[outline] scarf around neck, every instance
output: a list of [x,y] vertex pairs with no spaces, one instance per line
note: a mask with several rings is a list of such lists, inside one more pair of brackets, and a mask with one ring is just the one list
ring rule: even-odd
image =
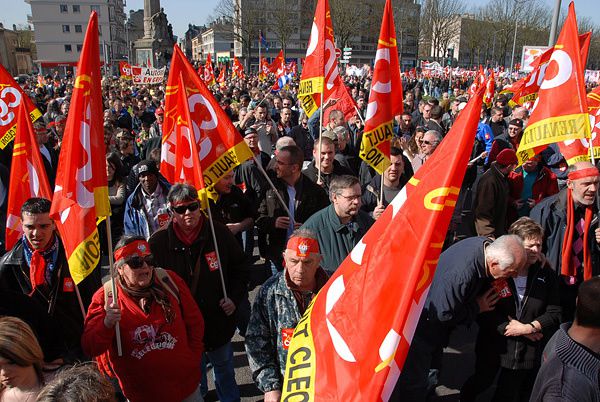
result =
[[25,236],[23,235],[22,240],[24,256],[29,268],[29,276],[32,289],[28,296],[32,296],[36,289],[37,288],[45,283],[51,284],[51,275],[55,268],[58,255],[58,245],[59,243],[55,234],[52,239],[44,249],[34,250]]

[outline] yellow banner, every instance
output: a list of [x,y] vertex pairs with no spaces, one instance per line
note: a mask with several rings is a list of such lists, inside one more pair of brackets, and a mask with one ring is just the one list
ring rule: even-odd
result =
[[314,77],[307,79],[301,80],[299,85],[298,92],[298,96],[301,97],[307,95],[315,94],[319,94],[323,92],[324,77]]
[[377,146],[383,142],[390,141],[393,135],[393,125],[391,121],[382,124],[370,131],[363,133],[359,156],[378,172],[378,174],[382,174],[389,167],[390,163],[389,157],[380,151]]
[[79,244],[68,258],[69,269],[74,282],[78,284],[95,269],[100,259],[100,250],[99,235],[97,230],[95,227],[93,231],[83,242]]
[[[3,149],[15,138],[17,126],[15,123],[0,139],[0,149]],[[36,108],[30,112],[30,118],[33,123],[35,121],[42,116],[41,112]]]
[[319,106],[315,101],[314,96],[315,95],[308,95],[304,96],[300,96],[298,97],[301,102],[301,105],[307,116],[309,118],[318,110]]
[[315,393],[314,385],[316,381],[316,355],[311,327],[311,314],[316,297],[314,297],[306,311],[294,330],[288,351],[282,392],[281,401],[314,401]]
[[213,186],[223,176],[237,166],[253,156],[251,151],[245,142],[241,141],[233,147],[228,150],[207,168],[202,171],[205,184],[206,187]]
[[98,187],[94,188],[94,198],[96,214],[97,217],[105,217],[111,215],[111,209],[109,201],[109,195],[107,185],[102,187]]
[[529,159],[535,155],[534,149],[548,144],[577,139],[591,136],[589,120],[589,115],[587,114],[576,114],[546,118],[530,125],[526,128],[520,143],[517,154],[520,164]]
[[[578,162],[586,161],[590,161],[591,159],[589,153],[588,154],[582,155],[577,155],[567,160],[566,159],[567,165],[571,165]],[[594,158],[597,162],[600,158],[600,147],[595,146],[593,148]]]

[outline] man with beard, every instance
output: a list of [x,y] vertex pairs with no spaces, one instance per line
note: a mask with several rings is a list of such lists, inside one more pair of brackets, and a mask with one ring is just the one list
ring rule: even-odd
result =
[[320,249],[323,255],[322,267],[330,274],[334,272],[375,221],[368,213],[361,210],[361,188],[358,178],[348,175],[342,175],[332,179],[330,186],[330,195],[331,205],[318,212],[308,219],[302,228],[310,230],[317,234]]
[[600,180],[600,174],[597,168],[589,162],[578,162],[568,168],[567,187],[536,205],[530,213],[530,217],[542,225],[545,237],[542,250],[559,277],[559,286],[561,298],[562,314],[561,322],[572,321],[575,309],[577,292],[580,283],[600,274],[600,254],[598,250],[600,242],[600,230],[597,217],[598,210],[595,204]]

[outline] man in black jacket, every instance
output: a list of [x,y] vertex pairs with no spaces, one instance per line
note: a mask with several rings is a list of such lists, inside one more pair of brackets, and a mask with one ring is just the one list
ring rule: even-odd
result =
[[217,394],[222,401],[239,401],[239,391],[235,379],[231,341],[236,326],[235,311],[246,292],[246,281],[243,274],[246,263],[246,257],[237,241],[227,227],[215,220],[214,228],[219,250],[216,250],[211,232],[210,223],[204,217],[201,210],[196,188],[186,184],[175,184],[170,190],[167,197],[173,221],[150,236],[149,242],[156,265],[175,271],[188,285],[202,313],[205,323],[204,343],[206,351],[203,360],[203,376],[201,387],[204,395],[207,391],[205,368],[206,358],[213,364]]
[[59,329],[59,337],[66,351],[65,360],[82,359],[80,340],[83,330],[85,312],[95,291],[100,287],[100,270],[96,269],[79,284],[75,285],[70,273],[63,245],[55,230],[55,223],[49,216],[51,204],[49,200],[41,198],[31,198],[22,205],[21,214],[23,236],[8,253],[0,259],[0,291],[11,291],[25,294],[43,310],[48,313]]
[[492,310],[497,302],[499,297],[490,284],[496,279],[514,277],[518,270],[528,261],[522,239],[514,235],[505,235],[492,242],[484,237],[472,237],[456,243],[441,254],[434,277],[423,308],[399,381],[390,400],[415,401],[425,401],[429,384],[428,376],[434,354],[445,345],[452,330],[459,325],[468,325],[474,322],[478,314]]
[[[324,190],[313,182],[301,172],[303,161],[303,152],[298,146],[286,146],[281,149],[275,157],[277,178],[274,182],[280,197],[285,202],[287,209],[283,206],[273,189],[269,189],[259,208],[259,215],[256,223],[259,230],[267,235],[267,243],[266,256],[271,262],[273,271],[282,271],[282,253],[289,237],[294,230],[302,225],[311,215],[329,205],[329,200]],[[293,218],[288,216],[288,210]]]

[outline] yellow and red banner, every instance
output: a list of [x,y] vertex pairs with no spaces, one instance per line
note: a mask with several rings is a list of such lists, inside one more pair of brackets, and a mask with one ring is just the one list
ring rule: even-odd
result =
[[325,102],[331,97],[340,81],[338,70],[338,65],[335,52],[333,28],[328,0],[319,0],[316,7],[315,14],[305,60],[303,68],[298,91],[298,97],[301,101],[302,107],[309,118],[321,105],[321,93]]
[[0,65],[0,149],[4,149],[15,137],[17,128],[16,123],[16,119],[17,109],[21,103],[25,103],[32,122],[43,116],[39,111],[28,96],[23,91],[20,86],[7,71],[1,63]]
[[98,35],[98,17],[96,12],[92,12],[88,24],[76,76],[59,159],[55,187],[50,215],[55,220],[64,245],[72,278],[77,285],[94,270],[100,258],[100,246],[96,222],[98,217],[107,217],[110,213],[110,205],[108,199],[103,121],[103,112]]
[[51,200],[52,194],[43,163],[33,127],[25,103],[20,103],[17,114],[17,131],[14,144],[9,183],[7,205],[6,235],[5,244],[6,251],[10,250],[22,235],[22,230],[20,214],[21,207],[26,200],[33,197],[39,197]]
[[590,126],[586,98],[584,74],[582,63],[581,51],[574,6],[571,1],[566,20],[556,43],[545,71],[544,78],[539,87],[538,98],[522,137],[517,154],[520,164],[543,150],[549,143],[556,143],[583,138],[590,138]]
[[288,352],[281,400],[324,401],[388,401],[400,374],[431,284],[450,220],[452,216],[469,158],[480,114],[483,92],[483,87],[469,102],[431,158],[414,176],[355,247],[314,299],[294,330]]
[[267,61],[264,57],[260,56],[259,69],[259,78],[262,82],[263,81],[267,78],[270,72],[269,69],[269,65]]
[[[583,138],[565,141],[559,144],[559,149],[569,166],[577,162],[590,160],[592,151],[596,161],[600,159],[600,87],[596,87],[591,92],[587,94],[587,103],[591,129],[591,138]],[[592,150],[590,153],[590,146]]]
[[225,66],[223,66],[220,71],[217,79],[217,83],[218,83],[220,87],[224,87],[226,84],[226,70]]
[[215,85],[215,81],[214,72],[213,66],[210,52],[207,56],[206,62],[204,66],[204,83],[209,86]]
[[365,124],[359,156],[381,175],[386,170],[390,163],[390,151],[393,132],[394,117],[403,113],[403,94],[397,48],[396,33],[391,0],[386,0],[376,55],[370,95],[366,113]]
[[483,101],[486,105],[489,109],[492,105],[495,93],[495,80],[494,71],[490,69],[490,75],[487,81],[486,85],[486,89],[484,94]]
[[240,61],[234,55],[232,71],[232,76],[239,79],[245,79],[245,75],[244,68]]
[[[183,76],[194,139],[197,147],[204,182],[206,186],[213,186],[223,175],[254,155],[202,80],[198,77],[191,65],[187,60],[178,46],[174,46],[174,51],[166,90],[161,159],[161,172],[169,182],[178,182],[180,172],[176,173],[177,133],[177,126],[179,119],[187,120],[179,106],[179,76]],[[191,155],[188,154],[185,164],[190,167],[192,162]]]
[[132,78],[132,67],[129,63],[124,61],[120,61],[119,64],[120,77],[123,79],[131,80]]

